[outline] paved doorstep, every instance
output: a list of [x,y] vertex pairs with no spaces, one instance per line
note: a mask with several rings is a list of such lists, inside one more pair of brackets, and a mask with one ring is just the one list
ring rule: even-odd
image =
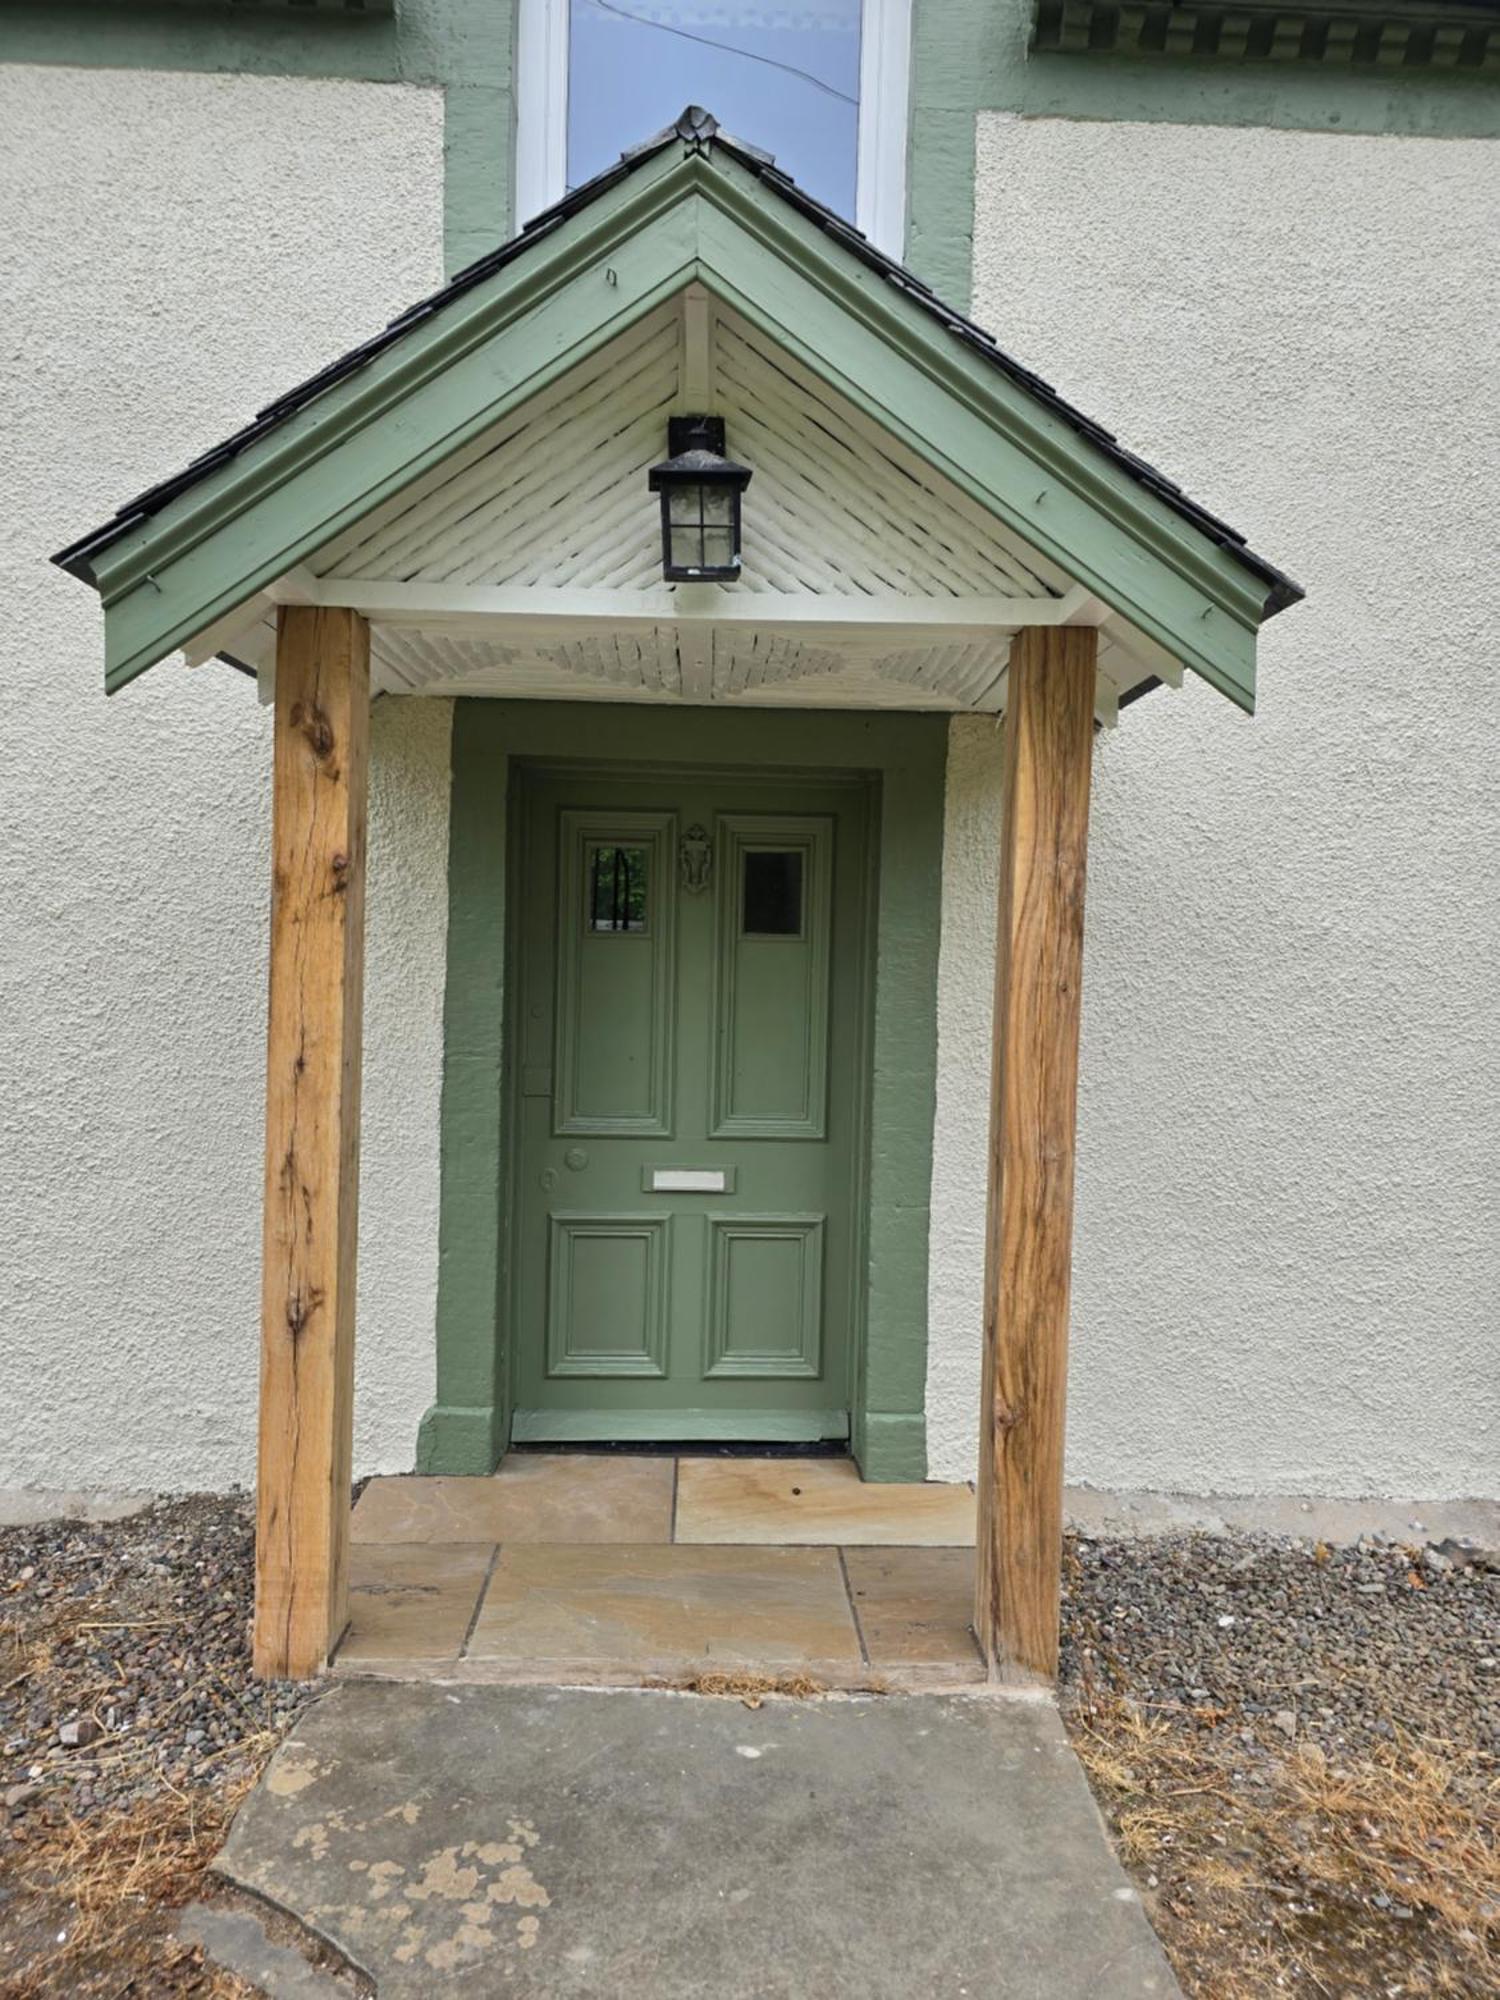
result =
[[974,1557],[968,1549],[583,1545],[399,1543],[354,1545],[349,1630],[337,1657],[340,1671],[398,1676],[620,1683],[730,1669],[804,1672],[830,1686],[968,1686],[983,1677],[970,1629]]
[[667,1694],[363,1684],[338,1686],[306,1712],[238,1816],[218,1868],[229,1880],[293,1913],[372,1976],[383,2000],[437,2000],[475,1993],[630,2000],[908,2000],[926,1994],[1002,2000],[1170,2000],[1180,1992],[1116,1859],[1054,1709],[1046,1702],[942,1695],[743,1704]]
[[337,1660],[342,1671],[484,1680],[519,1679],[621,1683],[724,1669],[806,1672],[830,1685],[967,1685],[979,1674],[970,1625],[974,1499],[966,1486],[866,1485],[848,1460],[516,1453],[491,1477],[380,1477],[369,1482],[354,1512],[350,1626]]

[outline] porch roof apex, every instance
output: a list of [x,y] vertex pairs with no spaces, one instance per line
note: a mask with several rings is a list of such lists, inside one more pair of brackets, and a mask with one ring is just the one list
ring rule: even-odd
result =
[[[1303,597],[1301,586],[1249,547],[1244,536],[1194,501],[1179,487],[1000,348],[993,336],[941,300],[920,278],[871,244],[856,228],[798,187],[767,153],[723,131],[714,117],[700,107],[688,106],[676,121],[526,225],[520,233],[456,274],[445,285],[395,318],[381,331],[260,410],[251,421],[173,476],[138,494],[104,524],[60,550],[52,561],[101,590],[109,606],[144,564],[158,530],[170,534],[180,501],[323,399],[358,393],[350,383],[400,344],[423,345],[442,331],[432,324],[460,301],[530,257],[548,263],[545,247],[587,210],[613,211],[611,196],[658,163],[645,179],[666,189],[685,165],[691,174],[683,192],[740,182],[742,213],[747,174],[756,196],[816,227],[831,253],[872,271],[928,324],[951,336],[955,347],[1005,378],[1041,415],[1073,433],[1080,489],[1098,489],[1101,459],[1189,532],[1184,545],[1198,544],[1200,564],[1212,550],[1235,566],[1222,574],[1238,606],[1234,618],[1250,628]],[[137,647],[106,671],[111,692],[183,641],[176,636],[149,658]],[[1251,687],[1230,686],[1211,671],[1208,677],[1249,708]],[[1187,649],[1186,663],[1204,669]]]

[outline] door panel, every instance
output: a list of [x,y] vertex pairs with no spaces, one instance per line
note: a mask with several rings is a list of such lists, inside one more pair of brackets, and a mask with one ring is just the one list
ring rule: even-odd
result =
[[712,1135],[823,1140],[827,1136],[826,1083],[830,959],[830,908],[833,823],[829,818],[721,815],[718,820],[716,1008],[717,1048]]
[[675,817],[670,813],[564,811],[558,823],[558,878],[561,888],[557,935],[556,1133],[670,1134],[672,1125],[673,1037],[675,1002]]
[[664,1376],[667,1371],[666,1277],[671,1216],[566,1214],[553,1211],[549,1217],[551,1248],[548,1288],[548,1373],[552,1376]]
[[523,767],[517,774],[516,911],[510,972],[510,1265],[517,1365],[515,1434],[521,1438],[718,1436],[757,1439],[846,1435],[859,1293],[858,1212],[867,1037],[869,787],[860,779],[736,771],[589,772]]
[[821,1364],[823,1216],[777,1216],[710,1217],[708,1342],[706,1376],[818,1377]]

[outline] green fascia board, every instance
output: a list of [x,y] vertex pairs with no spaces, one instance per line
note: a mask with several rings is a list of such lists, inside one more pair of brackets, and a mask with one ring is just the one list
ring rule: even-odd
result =
[[426,473],[693,279],[702,281],[1109,605],[1245,709],[1253,708],[1255,631],[1265,611],[1266,581],[1107,457],[1049,407],[727,153],[686,143],[666,146],[543,233],[517,258],[413,325],[407,333],[91,559],[106,611],[106,688],[117,690]]
[[462,293],[370,361],[91,559],[90,571],[106,607],[106,691],[113,693],[437,465],[685,284],[694,274],[692,212],[671,180],[675,157],[664,152],[559,226],[486,283]]
[[1254,710],[1255,634],[1266,611],[1266,584],[1098,451],[1056,412],[971,350],[861,259],[838,255],[823,232],[789,205],[767,203],[754,176],[724,160],[699,228],[702,280],[738,310],[1077,580],[1245,709]]

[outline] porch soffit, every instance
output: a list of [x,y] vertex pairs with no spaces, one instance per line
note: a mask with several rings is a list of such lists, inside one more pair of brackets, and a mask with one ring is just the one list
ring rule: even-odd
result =
[[[277,598],[338,596],[371,618],[373,685],[379,692],[882,707],[999,708],[1003,699],[1010,633],[1023,617],[1067,616],[1068,577],[745,322],[695,285],[655,311],[441,467],[251,602],[214,640],[271,686]],[[698,404],[724,414],[734,449],[756,467],[741,579],[732,589],[663,589],[657,512],[645,497],[647,468],[662,452],[669,414]],[[1101,720],[1113,721],[1120,698],[1154,671],[1121,637],[1104,636],[1098,702]]]
[[[56,558],[102,591],[111,691],[178,647],[259,661],[277,600],[356,604],[373,619],[381,682],[391,688],[680,700],[781,699],[812,705],[999,706],[1009,633],[1022,623],[1087,621],[1102,626],[1101,713],[1142,680],[1184,663],[1247,708],[1253,705],[1254,635],[1259,621],[1301,593],[1234,536],[1059,401],[752,152],[687,116],[675,127],[314,383],[284,399],[235,440]],[[709,398],[756,477],[746,517],[744,581],[730,590],[664,589],[644,470],[661,453],[667,414]]]

